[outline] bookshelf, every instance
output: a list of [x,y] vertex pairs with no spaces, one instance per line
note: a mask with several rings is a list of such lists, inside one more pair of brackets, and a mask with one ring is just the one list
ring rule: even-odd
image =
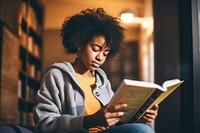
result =
[[138,56],[138,44],[136,41],[132,42],[133,41],[124,43],[122,48],[120,52],[115,56],[107,60],[106,61],[103,65],[102,68],[106,73],[108,77],[109,81],[110,80],[113,91],[116,91],[117,88],[123,79],[125,78],[138,80],[139,76],[138,73],[139,69]]
[[42,69],[42,43],[43,21],[43,8],[39,0],[21,0],[18,22],[18,26],[19,46],[19,55],[18,68],[19,72],[18,77],[18,124],[26,127],[31,128],[34,126],[32,110],[35,104],[34,102],[35,100],[35,94],[38,89],[39,89],[41,77]]
[[17,69],[16,64],[18,61],[18,45],[18,38],[10,29],[6,24],[1,21],[0,22],[0,51],[1,56],[0,62],[1,66],[0,64],[0,124],[3,123],[16,124],[17,122],[17,118],[16,120],[18,106],[17,101],[16,103],[18,96],[17,98],[17,93],[18,73],[18,67]]

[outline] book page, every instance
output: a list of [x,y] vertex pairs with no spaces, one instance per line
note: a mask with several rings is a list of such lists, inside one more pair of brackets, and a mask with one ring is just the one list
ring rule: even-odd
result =
[[[134,80],[124,79],[123,82],[125,85],[135,86],[149,88],[156,88],[162,91],[167,91],[167,89],[162,86],[159,85],[152,82],[140,81]],[[168,81],[166,84],[169,86],[169,85]]]
[[145,102],[153,93],[156,89],[156,88],[139,87],[137,86],[129,86],[125,85],[123,89],[119,89],[122,90],[117,92],[118,95],[115,95],[108,106],[110,106],[114,105],[118,103],[127,103],[128,105],[128,106],[125,111],[127,112],[127,115],[126,115],[120,119],[120,122],[128,122],[132,117],[141,107]]
[[160,103],[174,91],[185,81],[175,80],[177,81],[173,80],[176,82],[167,82],[170,83],[166,86],[165,84],[165,87],[167,87],[167,91],[162,93],[151,105],[148,109],[152,108],[154,106],[152,105],[159,104]]
[[168,80],[164,82],[162,86],[164,87],[162,88],[169,88],[167,87],[172,86],[181,82],[179,79],[171,79],[173,80]]

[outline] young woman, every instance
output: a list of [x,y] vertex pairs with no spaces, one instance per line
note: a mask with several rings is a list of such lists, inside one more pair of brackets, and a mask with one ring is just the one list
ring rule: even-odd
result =
[[157,117],[158,106],[155,106],[152,110],[148,110],[146,114],[141,119],[144,123],[135,123],[119,125],[118,123],[121,117],[127,114],[123,111],[128,105],[125,103],[121,103],[111,107],[106,107],[113,95],[113,92],[109,81],[104,72],[100,67],[105,61],[107,57],[113,56],[119,49],[124,37],[124,28],[120,26],[120,21],[116,18],[109,15],[101,8],[96,9],[88,9],[65,20],[61,31],[62,43],[69,53],[76,53],[76,58],[75,62],[71,63],[68,62],[56,63],[49,67],[46,72],[41,83],[41,86],[37,94],[37,104],[34,108],[34,117],[36,125],[35,128],[35,132],[40,133],[77,133],[85,132],[116,133],[154,133],[153,129],[145,123],[147,122],[152,122]]

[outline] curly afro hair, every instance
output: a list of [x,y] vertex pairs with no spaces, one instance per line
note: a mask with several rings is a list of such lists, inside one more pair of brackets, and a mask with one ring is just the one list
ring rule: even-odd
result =
[[77,46],[83,45],[82,46],[84,47],[88,42],[92,40],[93,37],[98,35],[102,35],[105,37],[106,43],[110,48],[111,48],[109,53],[108,56],[112,56],[116,54],[119,51],[121,43],[123,42],[124,36],[124,28],[120,26],[120,20],[117,18],[107,14],[106,13],[103,9],[104,8],[98,8],[96,9],[88,9],[84,10],[77,14],[71,17],[65,19],[64,23],[63,23],[61,31],[61,35],[62,43],[69,53],[76,53],[77,51]]

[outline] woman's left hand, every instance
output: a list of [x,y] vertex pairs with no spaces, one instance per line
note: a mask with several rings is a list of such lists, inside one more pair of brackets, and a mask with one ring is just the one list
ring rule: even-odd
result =
[[155,120],[158,114],[159,105],[158,107],[158,105],[154,105],[151,109],[147,110],[145,114],[143,115],[139,121],[142,121],[150,123],[151,122]]

